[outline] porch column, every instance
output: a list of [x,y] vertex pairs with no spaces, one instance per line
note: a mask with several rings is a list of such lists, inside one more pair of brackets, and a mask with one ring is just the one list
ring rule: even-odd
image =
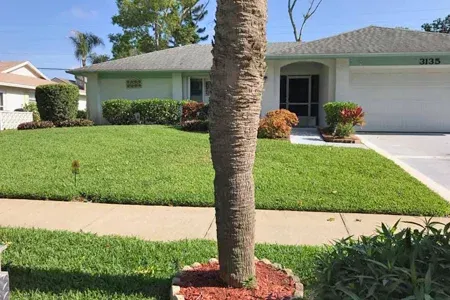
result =
[[264,91],[263,95],[262,104],[261,116],[264,116],[268,111],[275,110],[279,108],[279,89],[280,73],[280,69],[276,61],[267,61],[267,68],[265,81],[264,86]]
[[172,73],[172,99],[177,100],[183,100],[183,95],[182,91],[183,89],[182,74],[180,73]]
[[88,118],[95,122],[97,124],[103,124],[102,109],[101,105],[100,92],[100,83],[97,72],[93,74],[90,74],[86,76],[87,82],[87,87],[86,94],[87,100],[86,106],[87,110]]
[[335,101],[342,102],[347,101],[351,101],[349,93],[350,89],[350,74],[349,59],[336,59],[336,86]]

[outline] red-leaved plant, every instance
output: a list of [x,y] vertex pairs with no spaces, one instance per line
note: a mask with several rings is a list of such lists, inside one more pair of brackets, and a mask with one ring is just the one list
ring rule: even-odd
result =
[[291,131],[293,126],[296,126],[299,122],[298,117],[293,113],[285,109],[278,109],[280,110],[269,111],[266,115],[260,122],[258,133],[258,137],[262,138],[281,139],[285,139],[289,138]]
[[345,124],[351,124],[354,126],[361,126],[361,127],[365,125],[365,121],[364,118],[365,114],[363,111],[362,107],[358,107],[353,109],[343,109],[341,112],[341,122]]

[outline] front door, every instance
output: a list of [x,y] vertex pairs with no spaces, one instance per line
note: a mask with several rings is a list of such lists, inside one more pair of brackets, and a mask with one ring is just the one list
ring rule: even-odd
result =
[[313,126],[317,125],[319,103],[318,102],[318,76],[314,75],[315,76],[282,76],[280,88],[282,89],[280,97],[280,108],[284,108],[296,114],[299,118],[299,126]]

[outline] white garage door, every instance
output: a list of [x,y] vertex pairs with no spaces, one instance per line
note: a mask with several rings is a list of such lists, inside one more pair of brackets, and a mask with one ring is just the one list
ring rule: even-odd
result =
[[450,132],[450,68],[384,68],[367,68],[353,67],[350,73],[350,101],[360,104],[366,112],[367,125],[362,130],[369,131],[425,132]]

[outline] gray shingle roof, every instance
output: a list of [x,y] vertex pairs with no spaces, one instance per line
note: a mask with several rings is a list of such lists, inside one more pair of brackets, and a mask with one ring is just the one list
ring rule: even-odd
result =
[[[405,53],[443,53],[450,54],[450,34],[445,34],[371,26],[365,28],[314,41],[303,43],[292,42],[268,43],[267,59],[288,56],[316,56],[349,55],[354,54],[363,55]],[[111,61],[69,71],[73,73],[135,71],[189,71],[210,70],[212,65],[211,45],[189,45]]]

